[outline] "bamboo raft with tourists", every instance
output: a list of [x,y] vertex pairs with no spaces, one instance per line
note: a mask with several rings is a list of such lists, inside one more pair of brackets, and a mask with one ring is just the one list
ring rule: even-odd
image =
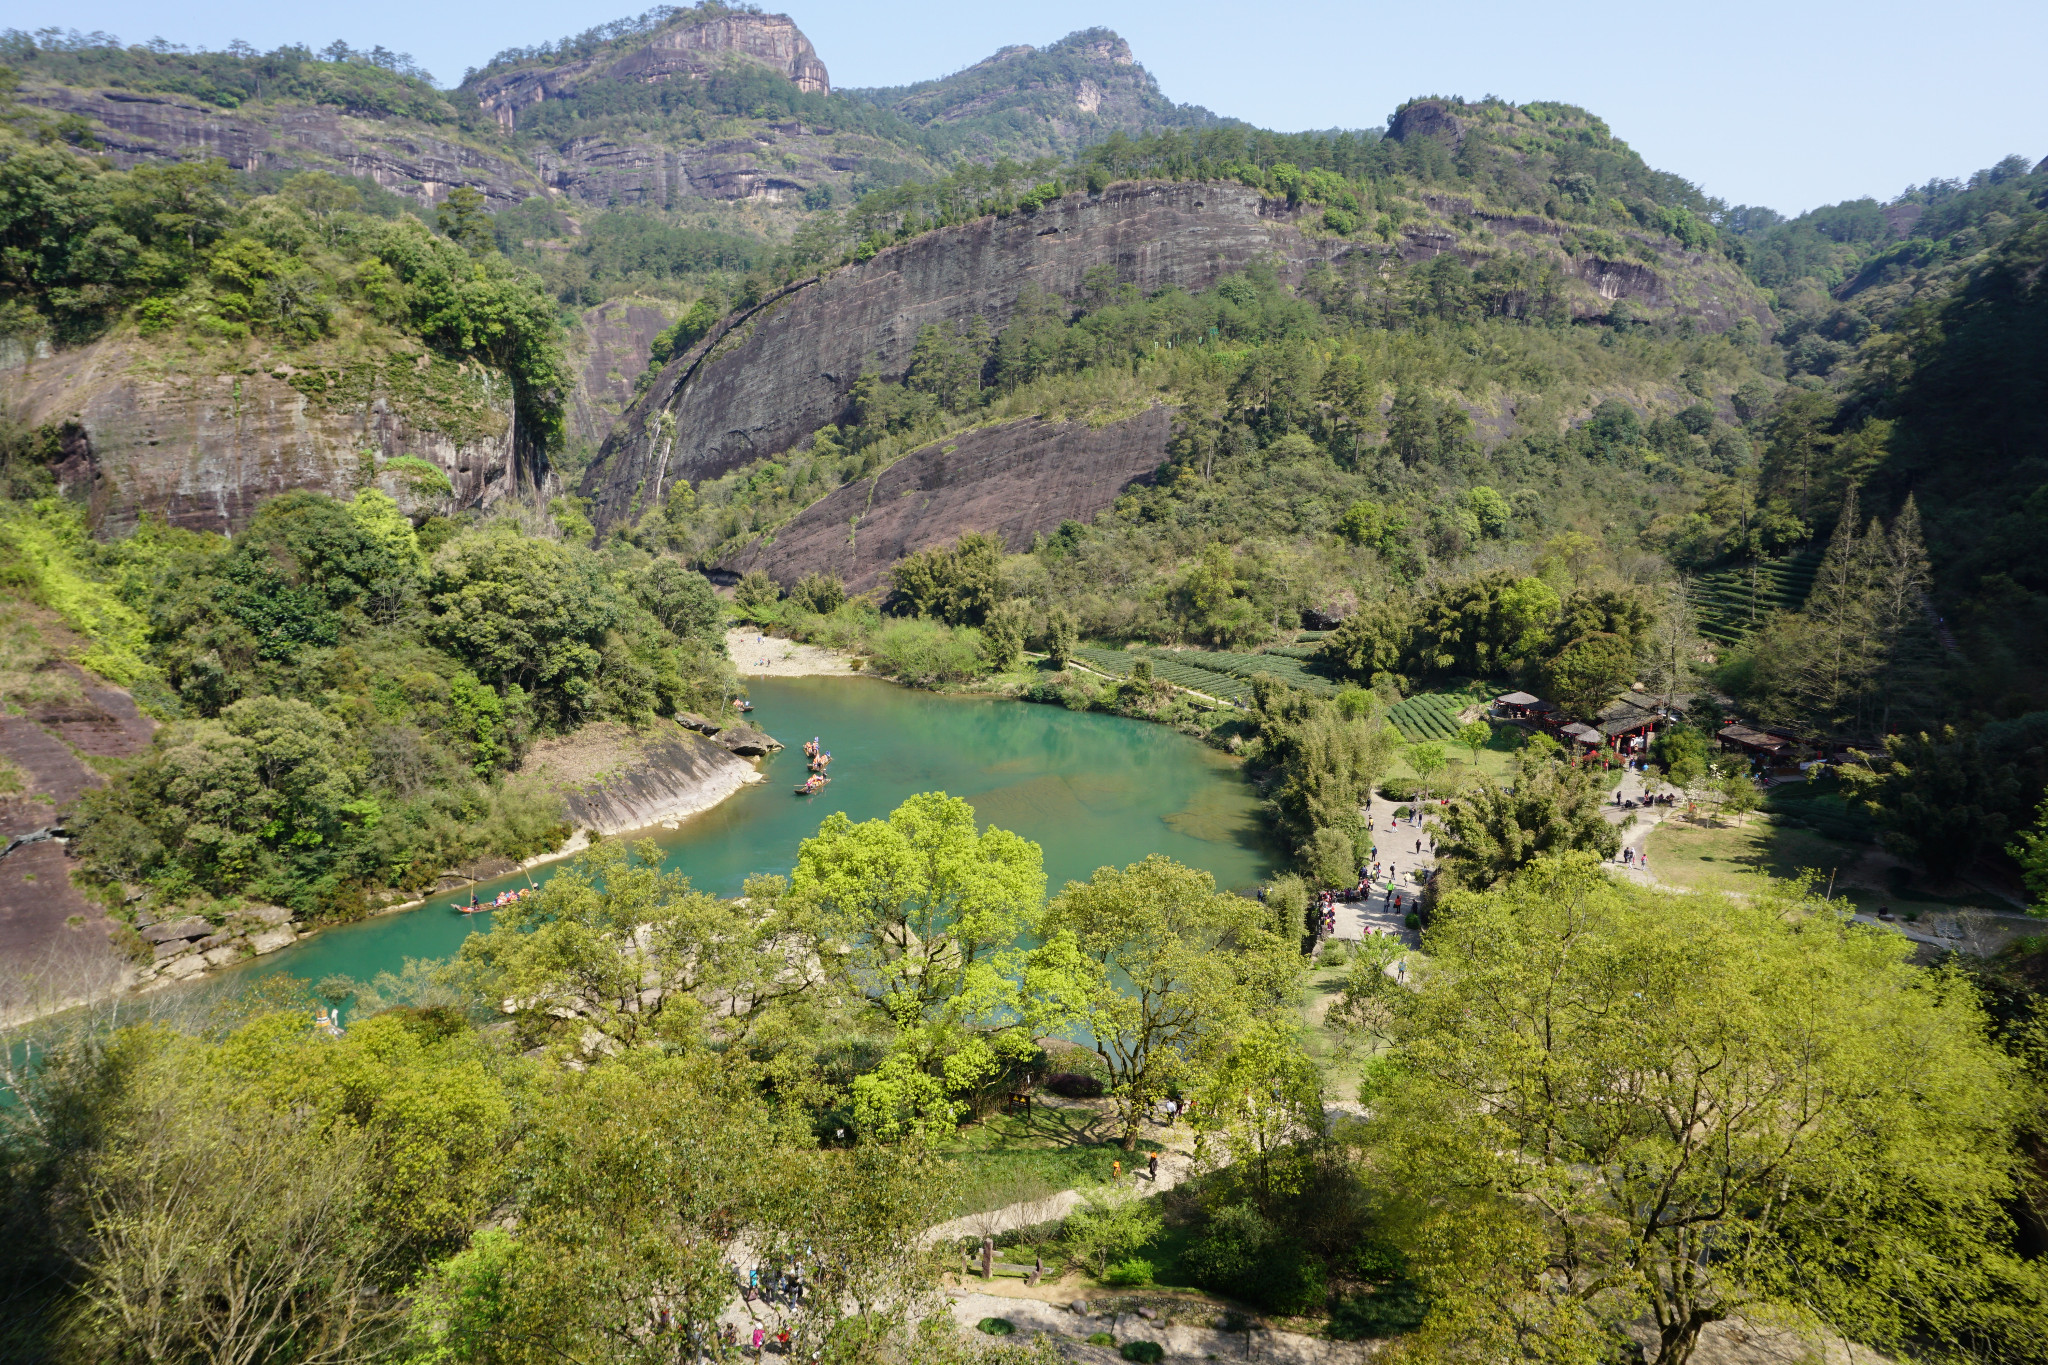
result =
[[832,755],[822,749],[820,738],[814,737],[802,746],[809,770],[809,775],[805,782],[795,788],[795,795],[812,795],[819,791],[830,781],[829,771]]

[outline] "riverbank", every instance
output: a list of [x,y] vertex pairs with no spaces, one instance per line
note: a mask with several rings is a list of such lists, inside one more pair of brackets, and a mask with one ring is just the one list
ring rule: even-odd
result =
[[726,636],[727,651],[742,678],[783,678],[821,676],[853,676],[860,672],[860,659],[844,652],[769,635],[755,627],[729,629]]

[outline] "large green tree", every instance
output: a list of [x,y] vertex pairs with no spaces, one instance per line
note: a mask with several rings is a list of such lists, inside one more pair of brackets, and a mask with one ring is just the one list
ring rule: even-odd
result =
[[1431,962],[1418,991],[1396,993],[1390,1029],[1401,1065],[1375,1108],[1376,1169],[1422,1202],[1421,1261],[1441,1300],[1427,1339],[1447,1358],[1502,1358],[1591,1360],[1638,1316],[1653,1324],[1658,1365],[1686,1361],[1705,1325],[1744,1313],[1782,1310],[1878,1345],[1969,1349],[1997,1336],[2021,1354],[2042,1349],[2047,1285],[2038,1266],[2018,1259],[2006,1207],[2016,1176],[2010,1133],[2018,1102],[2008,1062],[1987,1041],[1979,1003],[1959,978],[1912,967],[1902,939],[1847,923],[1832,906],[1761,886],[1748,898],[1660,894],[1611,880],[1589,856],[1546,859],[1491,893],[1448,896],[1425,940]]
[[1611,858],[1620,847],[1620,829],[1603,818],[1602,789],[1590,771],[1569,767],[1537,753],[1518,755],[1515,776],[1507,788],[1486,781],[1466,787],[1434,821],[1440,892],[1454,888],[1483,890],[1494,886],[1542,857],[1583,850]]
[[1070,883],[1048,906],[1042,927],[1043,945],[1032,953],[1023,979],[1037,1028],[1084,1031],[1110,1075],[1123,1146],[1132,1149],[1145,1112],[1169,1090],[1198,1077],[1197,1054],[1205,1048],[1227,1054],[1226,1040],[1288,1001],[1302,968],[1295,927],[1279,924],[1260,903],[1216,890],[1213,877],[1156,854],[1122,869],[1100,868],[1086,883]]

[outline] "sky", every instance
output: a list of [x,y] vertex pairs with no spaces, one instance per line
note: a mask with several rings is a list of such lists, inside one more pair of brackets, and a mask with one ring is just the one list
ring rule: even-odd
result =
[[[2015,151],[2035,162],[2048,155],[2048,102],[2043,99],[2038,55],[2048,48],[2048,5],[2038,0],[1951,0],[1940,7],[1881,0],[1724,0],[1713,6],[1646,5],[1576,9],[1474,0],[1459,4],[1219,3],[1214,0],[1041,0],[1028,6],[964,5],[952,0],[789,0],[788,9],[826,64],[835,87],[897,85],[952,73],[1011,43],[1047,44],[1076,29],[1102,25],[1120,32],[1168,97],[1276,130],[1378,127],[1405,97],[1434,94],[1569,102],[1591,109],[1656,167],[1683,175],[1730,203],[1764,204],[1788,213],[1867,194],[1886,199],[1934,176],[1964,176]],[[298,40],[319,48],[334,39],[408,52],[447,85],[504,47],[543,42],[631,12],[638,0],[575,6],[544,0],[435,4],[358,0],[342,9],[232,0],[8,0],[0,24],[32,30],[47,25],[217,48],[238,37],[264,48]]]

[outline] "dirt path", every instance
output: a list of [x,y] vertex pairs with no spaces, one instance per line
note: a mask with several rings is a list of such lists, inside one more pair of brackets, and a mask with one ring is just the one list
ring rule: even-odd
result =
[[729,630],[726,637],[727,651],[741,677],[847,676],[855,671],[855,658],[842,652],[771,636],[752,628]]

